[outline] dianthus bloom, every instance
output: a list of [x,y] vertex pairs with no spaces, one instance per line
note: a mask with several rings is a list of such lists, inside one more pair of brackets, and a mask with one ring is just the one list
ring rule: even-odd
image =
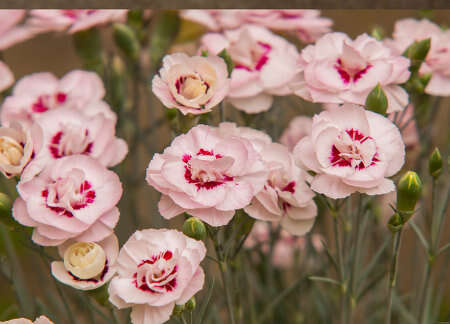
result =
[[283,38],[271,32],[266,28],[252,25],[248,25],[239,29],[226,31],[222,34],[212,33],[204,35],[202,39],[202,45],[211,53],[216,54],[226,49],[235,64],[231,77],[231,86],[227,98],[235,107],[248,113],[257,113],[268,110],[272,104],[274,95],[284,96],[292,92],[287,85],[294,80],[299,54],[295,46]]
[[20,123],[14,123],[9,127],[0,127],[0,171],[8,178],[15,176],[21,175],[24,168],[30,162],[32,155],[38,151],[41,144],[41,133],[39,132],[39,128],[33,127],[33,137],[31,134],[32,130],[25,129]]
[[121,162],[128,151],[126,141],[115,137],[115,121],[105,117],[102,113],[90,116],[83,114],[83,111],[78,111],[69,107],[66,107],[58,109],[49,111],[44,114],[36,121],[36,125],[40,126],[42,133],[42,148],[28,168],[26,173],[38,173],[41,169],[55,161],[66,156],[80,154],[87,155],[94,158],[106,167],[111,167]]
[[117,276],[113,278],[109,286],[109,297],[112,304],[121,309],[123,308],[132,307],[131,320],[133,324],[159,324],[168,321],[176,304],[180,305],[184,304],[204,286],[204,273],[200,265],[206,254],[206,249],[203,242],[194,240],[175,230],[159,229],[161,230],[148,229],[135,232],[121,249],[117,262]]
[[28,25],[38,28],[43,32],[52,31],[62,31],[68,29],[68,33],[73,33],[111,22],[124,21],[126,20],[127,10],[122,9],[118,10],[106,9],[99,10],[93,9],[74,9],[76,10],[56,9],[47,10],[41,9],[30,10],[30,17],[27,22]]
[[115,273],[116,269],[115,263],[119,252],[119,247],[117,237],[113,234],[98,243],[90,242],[76,242],[70,240],[58,246],[58,252],[64,261],[53,261],[51,265],[51,270],[54,277],[61,282],[74,288],[82,290],[92,290],[100,287],[109,281]]
[[13,90],[12,95],[6,98],[1,108],[1,117],[2,125],[7,125],[14,120],[23,122],[29,125],[37,118],[47,111],[65,106],[69,106],[74,109],[82,110],[87,114],[96,113],[100,111],[104,112],[109,118],[116,119],[114,113],[109,109],[108,105],[100,100],[105,96],[105,91],[102,80],[95,73],[84,71],[76,70],[67,74],[60,80],[50,73],[37,73],[26,76],[18,81]]
[[183,18],[197,22],[204,25],[212,31],[218,31],[226,29],[233,29],[245,24],[253,24],[280,31],[294,31],[303,42],[311,42],[329,31],[332,24],[331,19],[320,17],[320,10],[306,10],[300,9],[298,10],[184,10],[181,14]]
[[263,187],[267,178],[267,172],[259,154],[255,149],[251,141],[240,136],[223,132],[216,128],[204,125],[200,125],[193,128],[186,134],[181,135],[174,139],[170,146],[164,150],[163,154],[155,154],[148,167],[146,181],[163,194],[159,203],[159,210],[162,216],[169,219],[184,212],[188,213],[201,219],[212,226],[222,226],[229,222],[237,209],[244,208]]
[[44,316],[41,316],[38,318],[33,322],[30,320],[23,318],[15,319],[4,322],[0,322],[0,323],[5,324],[54,324],[54,323]]
[[389,39],[385,41],[387,45],[393,49],[397,54],[401,54],[415,41],[420,41],[431,37],[431,47],[419,71],[420,75],[431,73],[431,78],[425,89],[425,93],[437,96],[450,96],[450,30],[443,30],[437,25],[425,19],[420,20],[410,19],[405,19],[398,21],[395,25],[393,35],[393,39]]
[[11,86],[14,81],[14,77],[13,74],[9,68],[4,62],[0,61],[0,91],[2,91],[6,89],[10,86]]
[[310,117],[302,116],[297,116],[292,120],[282,134],[279,140],[280,143],[288,147],[289,151],[292,151],[295,146],[299,141],[301,139],[306,136],[310,134],[312,125],[312,120]]
[[295,94],[309,101],[324,103],[351,103],[364,105],[368,95],[379,83],[388,99],[388,113],[403,110],[408,103],[408,94],[400,85],[408,80],[410,74],[409,69],[410,61],[406,58],[392,52],[387,46],[366,34],[361,35],[354,40],[342,33],[331,33],[322,37],[313,45],[307,46],[302,52],[298,68],[299,72],[295,81],[292,85]]
[[293,150],[297,162],[316,173],[311,183],[311,189],[334,199],[347,197],[352,193],[357,191],[371,195],[382,194],[395,190],[395,185],[388,177],[393,176],[403,166],[405,155],[405,148],[398,128],[386,118],[376,113],[366,110],[362,107],[345,103],[341,108],[322,112],[318,115],[314,116],[311,135],[302,139]]
[[252,201],[250,205],[244,208],[244,209],[250,216],[260,220],[273,221],[279,222],[284,229],[294,235],[302,235],[309,231],[313,225],[317,214],[317,208],[313,200],[315,193],[306,185],[306,173],[296,165],[292,155],[285,146],[277,143],[273,143],[264,147],[260,153],[269,171],[269,176],[263,190],[258,193]]
[[170,55],[166,55],[163,60],[163,66],[160,70],[158,75],[153,78],[152,85],[153,92],[167,108],[177,108],[184,114],[190,113],[195,114],[200,114],[210,112],[212,108],[221,102],[228,93],[229,83],[227,68],[223,59],[219,57],[215,56],[202,57],[198,56],[190,57],[183,53],[177,53]]
[[19,182],[18,187],[19,197],[15,202],[13,208],[13,217],[22,225],[34,227],[32,239],[37,244],[47,246],[54,246],[59,245],[69,239],[79,241],[96,242],[102,240],[111,234],[119,218],[119,212],[116,206],[122,194],[122,187],[118,176],[113,172],[108,170],[98,162],[90,157],[82,155],[74,155],[59,159],[48,166],[37,176],[26,182]]

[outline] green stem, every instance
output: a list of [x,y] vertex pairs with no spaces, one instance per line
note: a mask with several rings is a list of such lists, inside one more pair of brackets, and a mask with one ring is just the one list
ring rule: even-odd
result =
[[346,297],[346,289],[347,291],[345,280],[345,272],[343,258],[343,252],[341,246],[340,238],[339,234],[338,221],[337,215],[333,215],[333,226],[335,242],[337,253],[338,273],[341,284],[342,285],[341,290],[341,324],[347,324]]
[[385,320],[385,324],[390,324],[392,315],[392,307],[393,291],[396,285],[397,268],[398,264],[398,259],[401,242],[402,233],[403,229],[401,229],[394,234],[393,243],[393,254],[391,262],[389,277],[388,294],[388,301],[386,315]]
[[22,267],[18,258],[18,254],[15,248],[9,232],[7,228],[0,224],[0,235],[3,240],[6,252],[8,259],[11,264],[12,268],[12,272],[11,276],[14,284],[13,287],[19,303],[20,307],[21,313],[27,317],[34,317],[36,310],[35,304],[28,290],[28,286],[26,282]]
[[419,317],[419,323],[424,323],[425,318],[426,298],[427,294],[428,296],[428,291],[430,282],[431,272],[432,262],[427,262],[425,266],[424,277],[423,287],[420,291],[419,296],[420,294],[420,301],[419,312],[420,310]]

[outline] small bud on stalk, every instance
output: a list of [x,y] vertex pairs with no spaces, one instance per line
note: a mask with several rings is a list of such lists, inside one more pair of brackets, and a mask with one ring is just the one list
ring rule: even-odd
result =
[[183,233],[188,236],[197,240],[204,240],[206,237],[206,228],[203,222],[197,218],[195,217],[191,217],[185,221],[183,227]]
[[114,38],[117,45],[127,57],[133,60],[138,60],[140,52],[140,45],[135,33],[132,28],[124,24],[116,23],[114,26]]
[[176,316],[178,316],[182,314],[184,312],[185,308],[185,304],[179,305],[176,304],[173,310],[172,314]]
[[429,174],[436,180],[440,175],[442,171],[443,163],[441,155],[439,149],[436,147],[434,151],[432,153],[429,159]]
[[397,204],[396,208],[402,218],[403,223],[407,222],[414,212],[416,204],[419,199],[421,195],[422,187],[422,183],[419,177],[416,172],[412,171],[408,171],[400,180],[397,187]]
[[185,305],[186,309],[186,310],[191,311],[193,311],[194,310],[196,306],[196,302],[195,297],[193,297],[187,301]]
[[378,84],[369,94],[366,99],[365,105],[367,109],[373,111],[382,115],[385,115],[387,110],[388,105],[388,101],[386,96],[380,84]]

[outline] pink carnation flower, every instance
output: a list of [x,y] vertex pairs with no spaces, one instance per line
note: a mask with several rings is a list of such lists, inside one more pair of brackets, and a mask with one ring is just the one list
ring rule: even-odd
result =
[[38,318],[33,322],[30,320],[24,318],[14,319],[4,322],[0,322],[0,323],[7,324],[54,324],[54,323],[44,316],[41,316]]
[[9,68],[4,62],[0,61],[0,91],[2,91],[6,89],[12,85],[14,81],[14,76],[12,72]]
[[284,96],[291,93],[288,84],[294,79],[299,55],[295,46],[284,39],[263,27],[248,25],[236,30],[225,31],[224,34],[214,33],[206,34],[202,39],[203,46],[211,53],[216,54],[226,48],[235,64],[231,77],[231,87],[227,97],[235,107],[248,113],[257,113],[268,110],[272,104],[274,95]]
[[132,307],[131,320],[133,324],[144,324],[148,323],[157,324],[163,323],[169,320],[175,304],[180,305],[184,304],[204,286],[204,273],[200,265],[206,254],[206,249],[203,242],[194,240],[175,230],[156,229],[148,229],[135,232],[121,249],[117,262],[117,276],[113,278],[109,286],[110,302],[119,308]]
[[36,34],[37,30],[31,26],[25,25],[19,25],[25,16],[27,10],[17,9],[0,9],[0,50],[4,50],[22,41],[24,41],[30,38]]
[[127,10],[122,9],[118,10],[106,9],[99,10],[93,9],[74,9],[76,10],[55,9],[47,10],[41,9],[30,10],[30,17],[27,22],[27,24],[36,28],[39,28],[41,32],[56,31],[62,31],[68,29],[68,33],[73,33],[111,22],[122,22],[126,20]]
[[42,144],[42,135],[39,127],[34,126],[32,129],[27,129],[18,123],[12,123],[10,127],[0,127],[0,171],[8,178],[21,175],[23,170],[34,156],[39,151]]
[[298,68],[299,72],[295,81],[292,85],[295,94],[309,101],[324,103],[351,103],[364,105],[368,94],[380,83],[388,99],[388,112],[401,111],[408,103],[408,94],[400,85],[408,80],[410,73],[408,69],[410,64],[408,59],[397,54],[393,54],[384,44],[365,34],[361,35],[354,40],[342,33],[330,33],[319,39],[316,44],[307,46],[302,52]]
[[295,146],[299,141],[301,139],[306,136],[310,134],[312,125],[312,120],[310,117],[302,116],[297,116],[292,120],[282,134],[279,140],[280,143],[288,147],[289,151],[292,151]]
[[193,21],[204,25],[212,31],[217,31],[237,28],[245,24],[253,24],[280,31],[295,31],[303,42],[311,42],[329,31],[332,24],[331,19],[320,17],[320,10],[305,10],[301,9],[299,10],[185,10],[181,12],[182,18]]
[[167,108],[178,108],[185,116],[187,113],[200,114],[210,112],[212,108],[219,104],[224,98],[228,92],[230,82],[228,78],[228,74],[226,64],[222,58],[215,56],[202,57],[198,56],[190,57],[183,53],[176,53],[171,55],[166,55],[163,60],[163,66],[160,70],[158,75],[153,78],[152,85],[153,92]]
[[102,113],[90,116],[68,107],[48,111],[43,115],[34,123],[42,129],[42,148],[27,168],[24,175],[27,178],[39,172],[46,166],[51,164],[55,161],[66,156],[81,154],[90,156],[106,167],[111,167],[116,165],[124,159],[127,153],[128,149],[126,142],[122,139],[115,137],[115,121],[105,117]]
[[34,120],[47,111],[65,106],[69,106],[75,109],[83,110],[87,114],[94,114],[100,111],[109,117],[116,120],[115,114],[109,109],[108,105],[100,100],[105,96],[105,91],[102,80],[95,73],[84,71],[76,70],[67,74],[59,81],[52,73],[37,73],[26,76],[19,80],[13,90],[12,95],[6,98],[1,108],[1,120],[3,125],[7,125],[14,120],[24,122],[30,125]]
[[146,179],[149,184],[163,194],[159,203],[159,210],[162,216],[169,219],[182,213],[186,212],[201,219],[212,226],[219,226],[227,224],[231,219],[237,209],[241,209],[248,205],[256,193],[262,189],[267,178],[267,172],[259,154],[248,139],[231,134],[224,133],[216,128],[204,125],[200,125],[193,128],[186,134],[181,135],[174,139],[170,147],[166,148],[162,154],[155,154],[148,167]]
[[296,165],[292,155],[285,146],[277,143],[273,143],[264,147],[261,153],[263,159],[269,172],[269,176],[263,190],[258,193],[252,201],[250,205],[243,209],[252,217],[261,220],[280,222],[281,226],[290,233],[296,235],[303,235],[311,229],[317,215],[317,208],[313,200],[315,194],[307,185],[305,181],[306,177],[305,172]]
[[425,89],[425,93],[437,96],[450,96],[450,30],[443,30],[437,25],[425,19],[420,20],[410,19],[404,19],[397,22],[394,27],[393,38],[385,41],[386,45],[392,48],[398,54],[402,54],[413,42],[431,38],[431,46],[425,61],[421,66],[419,73],[422,74],[433,73]]
[[74,288],[81,290],[91,290],[99,288],[109,281],[114,275],[116,271],[116,261],[119,251],[119,244],[116,236],[113,234],[97,243],[87,242],[77,242],[69,240],[58,246],[59,255],[63,258],[63,261],[53,261],[51,265],[51,271],[54,277],[61,282]]
[[295,160],[307,169],[315,172],[316,174],[311,182],[311,189],[334,199],[347,197],[352,193],[357,191],[371,195],[382,194],[395,190],[395,185],[388,177],[393,176],[403,165],[405,157],[405,148],[398,128],[387,118],[358,106],[345,103],[341,108],[322,112],[318,115],[314,116],[311,135],[304,138],[294,148]]
[[19,183],[17,187],[20,197],[16,199],[13,208],[13,217],[22,225],[34,227],[32,239],[37,244],[47,246],[54,246],[59,245],[70,239],[81,241],[95,242],[100,241],[111,234],[119,218],[119,211],[116,206],[122,194],[122,187],[118,176],[113,172],[108,170],[97,161],[87,156],[79,155],[74,155],[57,160],[45,168],[40,174],[29,181]]

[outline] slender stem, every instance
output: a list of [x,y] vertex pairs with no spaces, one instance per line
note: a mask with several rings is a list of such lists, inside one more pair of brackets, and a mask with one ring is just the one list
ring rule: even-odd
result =
[[0,237],[3,239],[4,245],[8,259],[11,264],[12,268],[11,278],[14,284],[13,287],[19,303],[21,312],[24,315],[28,317],[34,317],[36,308],[33,299],[30,294],[28,288],[22,268],[15,248],[9,232],[7,228],[0,224]]
[[398,263],[398,259],[401,242],[402,233],[403,229],[401,229],[394,234],[393,243],[393,254],[391,262],[389,277],[388,294],[388,301],[386,315],[385,320],[385,324],[390,324],[392,315],[392,307],[393,291],[396,285],[397,267]]
[[220,122],[224,122],[226,121],[225,112],[225,106],[223,101],[219,104],[220,116]]
[[55,280],[55,286],[58,293],[63,303],[66,310],[69,321],[71,324],[75,324],[76,323],[74,315],[71,309],[67,300],[67,299],[58,283]]
[[112,319],[112,323],[117,324],[121,323],[120,322],[120,320],[118,318],[116,313],[113,308],[108,309],[110,310],[110,312]]
[[337,253],[338,273],[340,281],[342,286],[341,291],[341,324],[347,324],[346,299],[346,292],[345,281],[344,283],[345,278],[344,271],[345,273],[343,258],[343,254],[341,246],[340,238],[339,234],[338,221],[337,215],[334,215],[333,222],[333,226],[335,242]]
[[425,317],[426,299],[427,294],[428,296],[429,283],[430,285],[431,270],[432,262],[428,261],[425,266],[424,278],[423,287],[419,294],[420,296],[420,301],[419,312],[420,310],[419,317],[419,323],[425,323]]

